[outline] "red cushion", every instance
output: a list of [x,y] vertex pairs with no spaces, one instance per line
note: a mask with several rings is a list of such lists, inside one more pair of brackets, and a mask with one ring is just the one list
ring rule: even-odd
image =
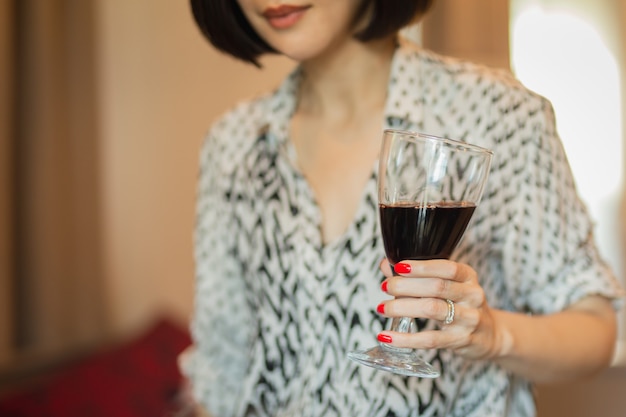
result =
[[167,320],[161,320],[143,334],[123,345],[97,353],[68,366],[46,379],[46,382],[14,394],[0,402],[0,417],[65,417],[82,416],[133,417],[146,416],[155,417],[171,415],[176,406],[176,401],[181,378],[177,365],[177,356],[191,343],[188,331]]

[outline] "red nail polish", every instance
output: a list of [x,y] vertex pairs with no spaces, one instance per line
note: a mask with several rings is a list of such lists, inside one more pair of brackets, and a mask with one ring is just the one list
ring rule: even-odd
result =
[[388,282],[387,280],[386,280],[382,282],[381,287],[381,288],[383,292],[387,292]]
[[377,307],[376,309],[378,313],[383,314],[384,314],[385,310],[385,305],[384,303],[380,303]]
[[405,263],[396,263],[394,267],[395,272],[400,273],[410,273],[411,271],[411,267],[409,264]]
[[384,334],[378,334],[377,338],[378,340],[379,341],[385,343],[391,343],[392,341],[392,337]]

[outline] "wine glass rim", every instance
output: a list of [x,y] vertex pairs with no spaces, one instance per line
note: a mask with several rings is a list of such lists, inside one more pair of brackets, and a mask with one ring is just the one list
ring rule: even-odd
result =
[[456,146],[462,147],[475,152],[487,153],[493,156],[493,151],[487,148],[476,145],[458,140],[452,139],[445,137],[415,131],[396,129],[384,129],[384,133],[388,133],[405,135],[411,137],[420,137],[428,140],[437,141],[443,142],[451,145]]

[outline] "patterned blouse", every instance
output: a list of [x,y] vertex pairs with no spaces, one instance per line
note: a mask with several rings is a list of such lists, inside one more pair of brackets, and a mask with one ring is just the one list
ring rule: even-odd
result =
[[[294,162],[295,152],[288,136],[300,75],[298,68],[273,93],[238,105],[213,125],[201,151],[196,234],[197,290],[192,330],[196,349],[183,368],[193,385],[194,397],[216,417],[238,416],[359,417],[492,417],[536,415],[530,383],[487,361],[466,361],[448,350],[423,351],[425,358],[442,372],[436,380],[405,377],[359,365],[346,357],[347,350],[372,347],[377,333],[387,326],[386,320],[375,312],[375,305],[389,297],[379,289],[383,276],[377,267],[384,254],[378,226],[376,192],[377,167],[375,163],[352,222],[345,234],[330,243],[323,243],[320,230],[321,216],[312,190]],[[470,226],[452,258],[475,267],[491,307],[537,315],[555,312],[588,295],[597,293],[614,299],[621,294],[618,282],[597,252],[592,236],[593,225],[578,195],[556,128],[551,103],[526,89],[508,73],[441,56],[401,42],[393,58],[385,114],[386,127],[420,131],[470,142],[493,150],[495,154],[486,191]],[[435,328],[438,323],[422,320],[420,328]]]

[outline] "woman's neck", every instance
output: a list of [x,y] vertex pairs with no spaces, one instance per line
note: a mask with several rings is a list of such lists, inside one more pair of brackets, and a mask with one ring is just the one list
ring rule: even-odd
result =
[[359,113],[384,106],[391,63],[396,44],[394,38],[388,38],[383,40],[371,41],[366,43],[355,40],[351,40],[333,52],[302,64],[303,77],[299,92],[297,112],[316,117],[348,120],[358,117]]

